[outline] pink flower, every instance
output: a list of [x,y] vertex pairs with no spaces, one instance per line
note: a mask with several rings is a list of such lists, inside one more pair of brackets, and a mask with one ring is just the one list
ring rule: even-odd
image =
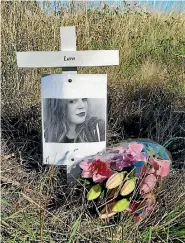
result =
[[140,153],[141,153],[142,150],[144,146],[143,144],[136,143],[133,143],[129,144],[127,151],[128,152],[132,155],[134,156]]
[[149,193],[144,195],[144,199],[141,201],[137,201],[135,200],[131,201],[131,202],[128,209],[127,210],[128,213],[132,213],[136,212],[138,215],[140,210],[141,212],[142,213],[144,209],[149,212],[153,209],[154,206],[156,201],[155,196],[153,193]]
[[147,157],[146,159],[146,154],[142,152],[141,152],[144,146],[142,144],[132,143],[131,145],[130,143],[127,149],[123,154],[122,161],[120,161],[119,166],[122,169],[126,167],[128,167],[132,165],[133,165],[133,163],[140,161],[146,161]]
[[154,174],[150,174],[146,176],[141,184],[140,189],[140,193],[141,195],[151,192],[154,188],[156,184],[157,180],[156,176]]
[[96,182],[101,182],[108,178],[112,175],[112,170],[110,168],[110,163],[101,161],[102,160],[98,159],[91,162],[86,161],[82,161],[80,164],[80,166],[83,170],[82,173],[82,177],[87,178],[93,178],[93,181]]
[[127,156],[131,162],[142,161],[146,161],[147,157],[146,159],[146,154],[142,152],[141,152],[144,147],[144,145],[143,144],[135,143],[131,143],[131,145],[130,143],[126,152],[126,156],[125,155],[123,159],[127,158],[126,157]]
[[119,154],[115,155],[115,157],[110,160],[112,160],[111,167],[111,168],[115,169],[119,171],[126,167],[133,165],[133,163],[140,161],[145,161],[146,163],[147,159],[146,154],[143,152],[141,152],[145,145],[136,143],[132,143],[128,145],[126,149],[124,145],[122,149],[120,148],[122,147],[118,147]]
[[151,164],[155,170],[155,173],[156,175],[161,177],[161,178],[165,177],[169,174],[170,170],[170,161],[168,160],[162,160],[151,157],[150,160]]
[[139,175],[140,176],[144,175],[145,177],[145,175],[154,174],[155,173],[155,169],[153,167],[151,168],[150,169],[148,165],[144,165],[141,169]]

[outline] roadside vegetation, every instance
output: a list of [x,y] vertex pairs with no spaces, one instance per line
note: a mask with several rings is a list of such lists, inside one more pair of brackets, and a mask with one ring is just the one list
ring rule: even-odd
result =
[[[33,1],[3,1],[1,5],[1,62],[2,82],[1,87],[2,101],[1,105],[2,125],[1,200],[2,236],[3,242],[11,243],[60,242],[115,242],[120,243],[179,242],[185,242],[185,177],[184,173],[185,165],[185,72],[184,68],[185,48],[185,13],[150,13],[140,9],[131,9],[128,4],[124,10],[118,9],[111,9],[105,5],[100,9],[87,9],[85,3],[81,3],[81,8],[77,10],[72,3],[69,11],[62,7],[59,12],[48,13],[49,1],[45,12]],[[97,219],[91,211],[91,205],[85,201],[86,190],[79,184],[75,186],[67,185],[65,167],[42,166],[41,113],[41,73],[62,73],[60,68],[18,69],[16,62],[16,51],[56,51],[60,49],[60,26],[76,25],[77,34],[77,50],[87,50],[120,49],[120,66],[79,68],[77,73],[108,73],[108,127],[107,140],[109,146],[130,138],[141,138],[150,139],[165,146],[172,153],[173,163],[170,176],[160,188],[156,207],[151,216],[139,225],[134,225],[129,218],[120,218],[107,222]]]

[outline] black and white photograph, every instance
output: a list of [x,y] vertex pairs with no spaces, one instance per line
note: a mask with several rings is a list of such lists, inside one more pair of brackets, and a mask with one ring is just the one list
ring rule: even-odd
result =
[[104,151],[106,147],[106,135],[107,91],[107,75],[101,74],[52,74],[50,75],[43,75],[42,80],[42,122],[43,144],[44,163],[53,164],[71,165],[72,164],[85,156],[89,156],[95,154],[95,153]]
[[83,143],[98,142],[105,141],[105,99],[96,98],[92,99],[88,98],[61,99],[51,99],[47,98],[43,100],[45,114],[44,121],[44,134],[45,142],[50,143]]

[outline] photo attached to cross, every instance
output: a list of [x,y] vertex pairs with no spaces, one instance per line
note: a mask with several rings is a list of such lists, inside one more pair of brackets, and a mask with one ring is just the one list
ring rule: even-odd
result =
[[[75,157],[82,158],[89,155],[94,154],[105,149],[106,145],[106,125],[107,89],[107,75],[103,74],[93,74],[89,75],[83,74],[67,74],[69,75],[57,74],[51,75],[43,75],[42,82],[42,101],[43,147],[44,163],[69,165],[72,163],[71,158]],[[70,78],[71,82],[68,81]]]
[[76,31],[75,26],[60,27],[61,47],[61,51],[46,51],[16,52],[18,68],[60,67],[63,69],[63,74],[58,74],[44,75],[42,78],[42,123],[43,145],[43,163],[71,166],[77,162],[85,156],[92,155],[106,150],[106,127],[107,85],[107,75],[93,74],[77,74],[77,67],[104,66],[119,65],[119,50],[98,50],[76,51]]

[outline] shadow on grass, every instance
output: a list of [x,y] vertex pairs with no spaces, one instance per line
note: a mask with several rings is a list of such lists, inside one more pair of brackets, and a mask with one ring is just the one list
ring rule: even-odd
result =
[[109,129],[111,132],[109,144],[113,143],[117,143],[125,139],[133,138],[135,139],[139,138],[150,139],[166,147],[171,152],[175,168],[185,168],[185,119],[185,100],[170,92],[163,89],[165,88],[156,87],[154,91],[152,87],[139,88],[135,91],[128,90],[128,94],[120,94],[121,90],[116,94],[114,94],[114,97],[118,97],[115,101],[112,96],[108,97],[109,102],[108,105],[108,111]]
[[[185,155],[185,103],[182,99],[181,102],[174,94],[170,93],[159,87],[155,91],[149,86],[148,88],[142,88],[135,91],[128,90],[127,95],[119,91],[116,95],[115,91],[109,93],[112,94],[108,96],[108,129],[110,132],[110,136],[108,140],[108,145],[120,142],[125,139],[134,138],[148,138],[163,145],[172,153],[172,157],[174,160],[174,166],[177,168],[183,168]],[[28,110],[20,112],[16,117],[11,117],[7,110],[3,112],[2,121],[2,135],[10,151],[16,153],[25,168],[30,169],[42,170],[47,168],[47,166],[42,164],[42,139],[41,116],[41,107],[36,105],[31,107]],[[177,103],[181,105],[178,111],[175,106]],[[114,97],[119,97],[116,99],[112,98]]]
[[[41,107],[33,106],[28,110],[20,113],[16,117],[12,117],[7,113],[2,118],[2,135],[10,152],[14,152],[25,170],[28,172],[25,179],[25,184],[29,184],[29,180],[33,180],[32,171],[35,170],[42,173],[40,179],[34,178],[35,182],[32,186],[34,191],[38,191],[37,187],[42,183],[46,171],[47,175],[44,181],[44,187],[47,187],[49,198],[46,207],[49,212],[53,212],[58,216],[65,219],[65,224],[74,225],[74,219],[77,219],[82,211],[85,212],[82,217],[86,223],[87,219],[93,219],[97,217],[97,211],[93,204],[84,199],[85,193],[83,186],[79,185],[73,187],[67,184],[65,167],[59,166],[48,166],[42,164],[42,150],[41,117]],[[111,133],[109,144],[115,143],[130,138],[146,138],[151,139],[161,144],[165,144],[171,153],[175,162],[174,167],[183,169],[185,154],[185,143],[184,139],[185,135],[185,115],[183,111],[177,111],[173,106],[173,99],[169,99],[162,93],[158,96],[151,96],[151,91],[143,89],[126,97],[126,102],[122,102],[122,97],[119,102],[115,102],[108,97],[108,127]],[[178,186],[173,189],[166,190],[169,192],[159,196],[161,198],[169,196],[169,198],[164,198],[164,203],[168,205],[160,207],[164,210],[159,214],[154,215],[157,223],[168,207],[174,208],[175,203],[173,199],[170,205],[170,200],[174,194],[174,190],[178,190],[177,195],[181,194],[181,187]],[[112,224],[125,221],[119,214],[108,223]],[[167,187],[174,186],[181,173],[177,173],[176,177],[170,182],[166,183]],[[64,225],[58,227],[59,232],[63,229]],[[45,189],[41,193],[46,194]],[[151,225],[154,225],[152,218]],[[173,174],[170,176],[173,178]]]

